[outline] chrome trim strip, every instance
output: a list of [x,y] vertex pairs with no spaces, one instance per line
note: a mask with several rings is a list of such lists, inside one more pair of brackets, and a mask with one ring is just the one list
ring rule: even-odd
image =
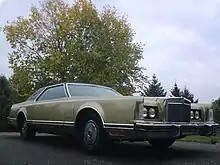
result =
[[112,129],[125,130],[134,130],[133,126],[132,128],[126,127],[115,127],[107,126],[103,128],[106,129]]
[[207,124],[209,123],[205,124],[205,126],[210,126],[208,127],[215,126],[220,126],[220,125],[215,123],[216,124]]
[[147,123],[149,124],[143,123],[137,123],[134,125],[141,126],[156,126],[160,127],[173,126],[179,127],[182,125],[178,124],[169,124],[167,123],[168,124],[163,123],[165,124],[155,124],[151,123],[153,124]]
[[16,120],[16,118],[7,117],[8,120]]
[[74,127],[76,125],[74,124],[65,124],[65,122],[63,126]]
[[62,121],[57,121],[43,120],[27,120],[28,123],[34,124],[38,125],[36,124],[45,125],[51,125],[66,126],[74,126],[75,124],[75,122],[67,121],[68,122]]
[[209,127],[213,126],[217,126],[220,124],[212,123],[214,124],[206,123],[199,123],[201,122],[189,123],[178,122],[172,123],[163,123],[165,122],[161,123],[157,122],[158,123],[141,123],[129,124],[113,123],[104,123],[104,128],[108,128],[123,129],[134,129],[132,128],[136,125],[145,126],[157,126],[161,127],[172,126],[178,127],[185,126],[211,126]]
[[64,124],[75,124],[75,122],[68,121],[64,121]]
[[34,122],[47,123],[64,123],[64,121],[58,121],[44,120],[26,120],[29,122]]
[[184,97],[182,97],[183,99],[187,101],[191,104],[192,102],[188,99]]
[[220,124],[216,124],[202,123],[181,123],[183,124],[179,123],[160,123],[162,124],[156,123],[137,123],[134,125],[143,126],[159,126],[157,127],[163,126],[161,127],[166,126],[174,126],[178,127],[185,126],[211,126],[209,127],[213,126],[217,126]]
[[[96,87],[103,88],[111,90],[116,93],[120,96],[124,96],[112,88],[108,87],[109,86],[104,86],[92,84],[80,83],[66,83],[67,88],[69,84],[70,85],[81,86],[91,86]],[[70,91],[69,93],[70,97],[71,97]]]
[[81,110],[82,111],[83,109],[90,108],[96,111],[99,115],[101,119],[103,125],[104,125],[104,121],[102,116],[99,111],[95,108],[91,106],[85,106],[83,107],[79,110],[78,111],[76,115],[76,119],[77,117]]
[[68,83],[65,83],[65,88],[67,92],[68,97],[71,97],[68,86]]
[[57,122],[58,123],[52,122],[42,122],[41,120],[41,122],[30,120],[28,120],[27,123],[37,125],[45,125],[58,126],[63,126],[63,123],[59,122],[61,123]]
[[63,83],[63,87],[66,97],[69,97],[67,92],[65,83]]
[[172,102],[168,102],[167,105],[186,105],[190,106],[190,104],[184,103],[178,103]]
[[[51,85],[45,87],[44,90],[43,89],[35,99],[34,102],[38,102],[37,101],[39,98],[47,89],[59,86],[63,86],[64,91],[66,95],[66,97],[68,97],[68,93],[67,95],[65,88],[65,83],[61,83],[57,84]],[[49,100],[51,100],[50,98]]]
[[28,122],[28,123],[36,125],[42,125],[55,126],[63,126],[63,124],[55,123],[39,123],[35,122],[37,123]]
[[104,129],[112,129],[127,130],[133,130],[134,128],[134,124],[129,124],[115,123],[104,123],[103,126],[104,124]]
[[130,126],[134,126],[134,124],[130,124],[116,123],[103,123],[104,125],[113,126],[123,126],[127,127],[125,126],[129,127]]
[[63,126],[63,124],[55,123],[45,123],[31,122],[27,122],[28,124],[37,125],[42,125],[55,126]]
[[[24,114],[26,121],[28,120],[26,113],[25,114],[24,110],[20,109],[17,113],[17,115],[21,112]],[[17,117],[18,117],[19,116],[17,116]]]
[[172,98],[178,99],[179,98],[179,99],[183,97],[163,97],[164,96],[158,97],[153,97],[147,96],[144,98],[150,98],[163,99],[174,99]]
[[166,104],[171,105],[169,104],[174,105],[188,105],[190,104],[180,103],[173,102],[169,102]]
[[39,97],[43,94],[46,89],[48,89],[48,87],[46,87],[35,97],[34,102],[36,102]]
[[137,122],[133,124],[129,124],[115,123],[104,123],[104,126],[107,127],[121,127],[125,128],[126,126],[126,128],[133,127],[135,125],[151,126],[203,126],[205,125],[210,126],[217,125],[217,126],[220,124],[212,123],[194,122],[192,123],[184,122],[155,122],[147,123],[141,122]]

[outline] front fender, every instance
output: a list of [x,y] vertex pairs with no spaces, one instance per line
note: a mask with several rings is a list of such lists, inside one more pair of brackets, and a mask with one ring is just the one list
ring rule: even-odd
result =
[[17,118],[19,114],[19,113],[23,113],[27,122],[28,118],[28,117],[26,108],[21,108],[17,111],[16,120]]
[[82,110],[90,108],[97,112],[99,115],[103,123],[105,122],[105,116],[104,111],[101,105],[95,102],[88,102],[80,106],[78,110],[76,111],[76,115],[74,116],[77,116]]

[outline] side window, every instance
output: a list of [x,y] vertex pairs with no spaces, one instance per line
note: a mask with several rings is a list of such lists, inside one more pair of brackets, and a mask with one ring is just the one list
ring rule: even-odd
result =
[[64,90],[64,86],[63,85],[61,86],[57,86],[49,88],[46,90],[44,92],[38,99],[37,101],[43,100],[47,100],[61,98],[66,97],[66,94]]
[[38,95],[44,90],[44,87],[37,90],[37,91],[30,96],[27,100],[35,100]]
[[68,88],[71,96],[118,96],[120,95],[116,92],[110,89],[102,87],[91,86],[87,85],[68,85]]

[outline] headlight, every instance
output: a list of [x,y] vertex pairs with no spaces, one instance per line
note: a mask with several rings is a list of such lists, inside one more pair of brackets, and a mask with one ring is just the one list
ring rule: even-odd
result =
[[148,112],[146,108],[144,108],[143,111],[143,116],[145,119],[148,115]]
[[199,112],[197,111],[195,111],[195,119],[199,119]]
[[154,108],[150,108],[149,111],[149,116],[150,118],[154,118],[156,116],[156,112]]
[[142,120],[155,119],[157,116],[157,107],[153,107],[145,106],[144,105],[141,101],[141,103],[138,103],[137,108],[134,114],[134,119],[137,120]]
[[213,115],[213,109],[210,109],[208,112],[208,119],[209,121],[213,121],[214,120]]
[[191,119],[195,118],[194,117],[194,113],[195,112],[191,111],[190,112]]

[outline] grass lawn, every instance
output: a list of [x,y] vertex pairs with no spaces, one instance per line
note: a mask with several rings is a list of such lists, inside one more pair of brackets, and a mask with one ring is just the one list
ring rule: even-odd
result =
[[180,141],[191,142],[197,142],[201,143],[214,144],[220,142],[220,136],[214,136],[210,137],[202,136],[190,136],[186,137],[182,139],[180,139]]

